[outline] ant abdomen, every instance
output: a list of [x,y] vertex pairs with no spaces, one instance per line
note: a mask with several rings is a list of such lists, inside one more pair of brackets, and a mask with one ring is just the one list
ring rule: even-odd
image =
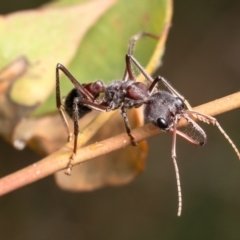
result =
[[[73,88],[69,93],[65,99],[65,110],[71,119],[72,117],[73,119],[73,107],[74,99],[76,98],[85,99],[81,93],[75,88]],[[87,114],[92,111],[92,109],[86,106],[82,105],[78,105],[78,117],[81,118]]]

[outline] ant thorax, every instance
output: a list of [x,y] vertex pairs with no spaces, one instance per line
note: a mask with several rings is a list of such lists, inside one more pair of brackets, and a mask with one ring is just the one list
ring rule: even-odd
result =
[[135,107],[139,107],[141,106],[148,101],[150,94],[147,86],[143,83],[134,81],[135,80],[129,80],[127,81],[116,81],[107,86],[105,90],[105,97],[103,101],[107,103],[108,107],[109,110],[113,110],[117,109],[121,107],[127,108],[129,109]]

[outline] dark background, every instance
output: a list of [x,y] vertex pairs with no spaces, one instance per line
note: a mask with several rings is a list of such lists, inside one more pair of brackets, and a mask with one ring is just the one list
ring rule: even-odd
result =
[[[162,134],[149,140],[150,152],[147,163],[146,171],[130,184],[122,187],[101,189],[90,193],[73,193],[65,192],[57,188],[51,176],[0,198],[0,239],[40,239],[82,239],[86,240],[97,239],[101,240],[110,239],[118,240],[164,239],[210,239],[225,240],[240,239],[240,164],[235,154],[228,143],[214,126],[203,125],[208,135],[208,143],[204,148],[196,147],[179,138],[177,144],[177,151],[183,195],[183,212],[181,218],[177,217],[177,193],[174,169],[171,159],[171,134]],[[240,1],[219,0],[211,1],[206,0],[198,1],[186,0],[184,1],[175,1],[173,24],[167,45],[160,74],[167,78],[172,84],[177,89],[195,106],[238,91],[240,87]],[[30,150],[17,151],[1,140],[0,172],[2,176],[28,165],[40,158]],[[240,111],[236,110],[218,116],[218,120],[239,148],[240,146]],[[4,13],[18,9],[37,7],[41,1],[11,1],[0,2],[0,12]]]

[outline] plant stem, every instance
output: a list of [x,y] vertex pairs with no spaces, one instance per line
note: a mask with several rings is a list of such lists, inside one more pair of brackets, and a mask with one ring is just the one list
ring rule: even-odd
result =
[[[27,167],[0,179],[0,196],[26,185],[36,181],[47,176],[65,168],[67,165],[70,156],[72,152],[72,143],[69,143],[57,151],[52,154],[33,164]],[[123,133],[116,136],[107,139],[103,141],[92,144],[78,149],[77,154],[74,160],[74,164],[78,164],[89,160],[96,157],[125,147],[131,144],[131,141],[126,133]],[[240,107],[240,91],[231,95],[213,101],[199,106],[192,110],[209,115],[214,116]],[[155,135],[159,134],[162,131],[151,124],[147,124],[139,128],[132,130],[132,134],[133,134],[136,141],[139,142]],[[179,126],[184,124],[180,122]]]

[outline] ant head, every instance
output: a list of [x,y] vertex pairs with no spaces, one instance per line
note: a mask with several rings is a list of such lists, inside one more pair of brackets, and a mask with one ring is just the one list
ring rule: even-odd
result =
[[184,103],[182,99],[174,96],[168,92],[163,91],[159,91],[151,96],[149,99],[147,106],[146,104],[144,115],[145,113],[145,118],[150,122],[161,129],[166,131],[172,128],[175,123],[178,122],[181,117],[181,116],[185,109],[184,108]]

